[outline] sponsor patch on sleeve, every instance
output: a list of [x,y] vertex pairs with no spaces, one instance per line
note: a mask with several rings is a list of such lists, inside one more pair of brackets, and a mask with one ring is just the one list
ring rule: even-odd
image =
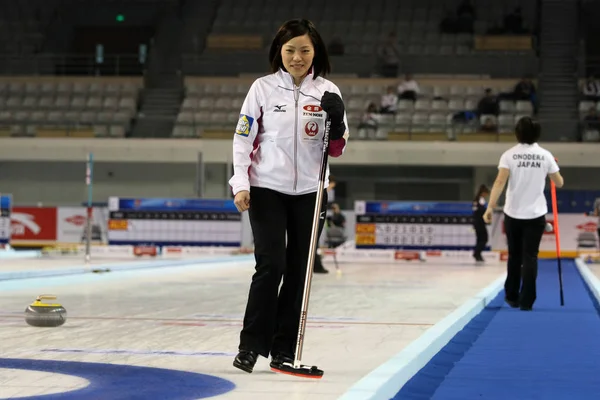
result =
[[240,114],[240,115],[236,128],[235,133],[239,135],[247,137],[249,134],[251,130],[254,120],[254,118],[244,114]]

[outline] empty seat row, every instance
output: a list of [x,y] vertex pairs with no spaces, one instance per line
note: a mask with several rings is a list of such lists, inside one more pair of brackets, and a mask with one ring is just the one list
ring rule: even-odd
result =
[[[380,126],[386,126],[393,130],[395,126],[400,129],[412,126],[420,126],[428,128],[443,127],[453,124],[454,113],[400,113],[395,115],[383,114],[373,115],[372,119],[377,122]],[[176,124],[183,126],[201,127],[211,129],[228,129],[233,131],[238,118],[237,114],[218,112],[205,112],[182,112],[177,116]],[[512,130],[519,119],[524,116],[531,116],[531,113],[524,112],[517,114],[499,115],[497,119],[492,116],[484,116],[480,119],[475,119],[474,122],[478,123],[489,117],[495,118],[497,125],[506,130]],[[354,114],[348,118],[351,131],[353,131],[358,128],[361,122],[361,118],[359,114]]]
[[[215,27],[224,26],[233,27],[243,25],[259,25],[263,17],[268,20],[280,21],[288,18],[300,16],[318,21],[325,20],[330,20],[335,24],[340,25],[344,23],[361,26],[359,20],[392,22],[397,21],[407,22],[416,21],[427,24],[436,29],[443,17],[445,12],[456,9],[458,3],[448,4],[438,0],[430,4],[420,1],[415,3],[404,0],[397,0],[393,2],[371,1],[367,3],[360,1],[355,2],[349,1],[344,2],[342,8],[340,3],[282,2],[266,2],[262,8],[254,2],[247,6],[245,2],[221,3],[215,18]],[[522,5],[524,24],[531,26],[534,21],[536,3],[529,1],[518,2],[497,0],[486,3],[480,0],[473,3],[477,13],[477,22],[491,25],[497,23],[517,4]]]
[[[433,114],[423,113],[418,113],[414,114],[380,115],[373,116],[379,125],[395,126],[416,125],[442,125],[453,124],[453,118],[454,114],[449,114],[437,113]],[[510,115],[499,115],[497,118],[497,125],[505,127],[509,127],[513,129],[517,121],[524,116],[532,116],[528,113],[520,113],[522,114]],[[489,117],[494,118],[494,116],[487,116],[485,115],[478,119],[474,119],[471,123],[480,123]],[[351,127],[355,124],[359,124],[360,120],[353,119],[354,124],[350,123]]]
[[4,94],[27,94],[36,95],[45,94],[52,95],[56,93],[61,94],[85,94],[87,93],[97,95],[101,94],[118,95],[136,95],[141,86],[135,83],[129,82],[120,83],[118,82],[110,82],[106,83],[101,81],[95,82],[71,82],[67,81],[61,82],[38,82],[34,81],[24,82],[19,81],[13,82],[0,81],[0,97]]
[[104,123],[117,122],[115,123],[129,124],[133,116],[131,112],[124,111],[116,112],[98,112],[86,111],[82,112],[72,111],[53,111],[49,112],[39,111],[19,111],[15,112],[7,111],[0,111],[0,124],[6,124],[30,122],[60,123],[65,122],[75,122],[83,124]]
[[596,111],[600,111],[600,102],[588,101],[580,101],[579,104],[579,112],[583,114],[588,113],[590,109],[595,109]]
[[180,112],[177,117],[176,122],[180,124],[187,124],[191,125],[200,124],[223,127],[229,127],[233,130],[239,118],[239,113],[215,112],[202,111],[204,112]]
[[[397,107],[397,112],[441,111],[459,111],[468,110],[472,111],[476,109],[481,98],[471,98],[467,99],[455,98],[448,101],[444,100],[419,99],[415,101],[407,100],[399,100]],[[529,113],[533,112],[533,107],[531,102],[521,100],[517,101],[505,100],[500,100],[499,105],[500,113],[514,113],[525,112]],[[368,104],[372,102],[378,107],[380,103],[379,98],[371,97],[351,97],[345,101],[348,112],[358,112],[363,111],[367,108]]]
[[[430,44],[426,45],[414,44],[410,44],[406,45],[397,45],[398,51],[407,55],[467,55],[475,52],[471,47],[464,45],[436,45]],[[351,44],[345,45],[345,50],[346,54],[358,54],[363,56],[371,54],[375,56],[377,49],[371,42],[366,44]]]
[[[251,82],[246,83],[220,83],[188,84],[186,88],[186,95],[189,97],[201,97],[205,95],[236,95],[245,96],[250,88]],[[433,97],[454,97],[477,96],[483,96],[486,88],[484,85],[426,85],[419,85],[419,91],[421,95]],[[386,86],[379,84],[352,84],[341,83],[337,84],[343,97],[355,94],[384,94],[386,91]],[[494,92],[512,92],[515,84],[503,86],[494,90]],[[395,88],[400,82],[391,83]]]
[[[384,125],[376,129],[358,129],[353,133],[352,140],[373,139],[386,140],[389,133],[396,131],[406,133],[411,133],[417,135],[424,133],[445,133],[448,139],[455,139],[457,135],[481,132],[481,124],[464,124],[466,125],[446,123],[448,124],[435,124],[430,125],[424,124],[407,125],[397,126]],[[200,125],[176,124],[173,129],[172,133],[172,137],[177,138],[202,138],[205,131],[212,128],[210,125]],[[501,135],[505,136],[509,134],[509,129],[500,129],[498,131]],[[418,136],[414,136],[412,140],[419,140]]]
[[[408,112],[417,111],[451,111],[476,110],[480,98],[476,97],[466,98],[451,98],[450,100],[434,99],[418,99],[417,101],[407,100],[400,100],[397,107],[398,111]],[[238,96],[218,96],[216,97],[204,97],[200,98],[190,97],[185,98],[181,107],[181,112],[190,112],[215,110],[230,111],[236,114],[240,109],[244,101],[244,97]],[[361,113],[366,110],[369,103],[373,103],[378,107],[382,96],[378,95],[367,95],[365,96],[354,96],[345,99],[346,108],[349,113]],[[534,110],[530,101],[517,101],[503,100],[499,102],[500,113],[514,113],[525,112],[530,113]]]
[[[16,124],[10,126],[9,131],[11,135],[16,137],[21,136],[37,136],[40,131],[46,131],[50,130],[55,132],[58,130],[62,130],[64,136],[75,136],[72,132],[81,132],[81,127],[77,125],[71,124],[64,125],[58,124],[48,125],[26,124]],[[109,137],[120,138],[124,137],[127,131],[126,126],[120,125],[94,124],[96,125],[86,126],[87,129],[91,129],[94,136],[99,138],[104,137]],[[79,133],[77,136],[81,136]]]
[[89,96],[77,95],[72,97],[64,95],[55,96],[44,96],[40,97],[32,96],[28,96],[22,97],[13,95],[8,97],[0,97],[0,109],[9,109],[13,110],[20,109],[76,109],[80,110],[87,109],[126,110],[135,110],[137,106],[137,100],[133,97],[103,96]]

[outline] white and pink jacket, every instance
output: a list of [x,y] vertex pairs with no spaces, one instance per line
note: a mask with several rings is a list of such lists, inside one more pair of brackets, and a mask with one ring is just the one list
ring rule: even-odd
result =
[[[285,194],[298,195],[314,192],[318,189],[319,171],[323,147],[323,137],[326,115],[320,106],[321,98],[325,91],[334,92],[341,96],[339,89],[334,83],[321,77],[313,80],[313,74],[308,74],[299,87],[294,84],[292,76],[283,70],[258,79],[253,83],[242,106],[233,141],[233,154],[234,176],[229,180],[234,195],[242,190],[250,190],[250,185],[271,189]],[[330,140],[329,153],[330,157],[339,157],[344,151],[349,133],[347,127],[343,138],[338,140]],[[329,166],[326,173],[325,187],[328,187]],[[347,117],[345,113],[344,122],[348,128]]]

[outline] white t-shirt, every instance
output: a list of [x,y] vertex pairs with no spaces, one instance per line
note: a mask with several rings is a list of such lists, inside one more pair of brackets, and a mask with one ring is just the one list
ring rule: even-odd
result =
[[398,85],[397,90],[397,94],[401,94],[405,91],[413,91],[418,94],[420,90],[419,87],[418,83],[414,80],[409,80],[411,81],[404,81]]
[[392,93],[393,94],[386,94],[381,97],[381,107],[386,107],[391,111],[396,111],[397,109],[398,97],[396,94]]
[[525,144],[518,144],[504,152],[500,159],[498,168],[506,168],[510,171],[504,209],[504,213],[513,218],[520,219],[533,219],[549,213],[544,192],[547,175],[560,171],[552,153],[535,143],[531,145]]

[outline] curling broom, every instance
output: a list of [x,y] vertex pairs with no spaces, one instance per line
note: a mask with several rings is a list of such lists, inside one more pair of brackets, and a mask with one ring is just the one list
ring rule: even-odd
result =
[[551,193],[553,212],[554,225],[554,229],[556,245],[557,256],[558,268],[559,281],[560,291],[560,302],[561,306],[564,306],[563,282],[562,279],[561,255],[560,246],[560,241],[559,226],[557,205],[556,192],[556,188],[555,184],[551,180]]
[[302,353],[307,319],[307,315],[314,264],[318,239],[318,233],[321,214],[321,209],[328,158],[329,142],[329,134],[331,122],[328,117],[325,124],[323,151],[320,169],[319,180],[313,217],[313,223],[306,274],[300,319],[295,355],[294,363],[282,363],[279,368],[270,367],[273,371],[296,376],[308,378],[319,379],[323,377],[323,371],[315,366],[309,366],[301,364]]

